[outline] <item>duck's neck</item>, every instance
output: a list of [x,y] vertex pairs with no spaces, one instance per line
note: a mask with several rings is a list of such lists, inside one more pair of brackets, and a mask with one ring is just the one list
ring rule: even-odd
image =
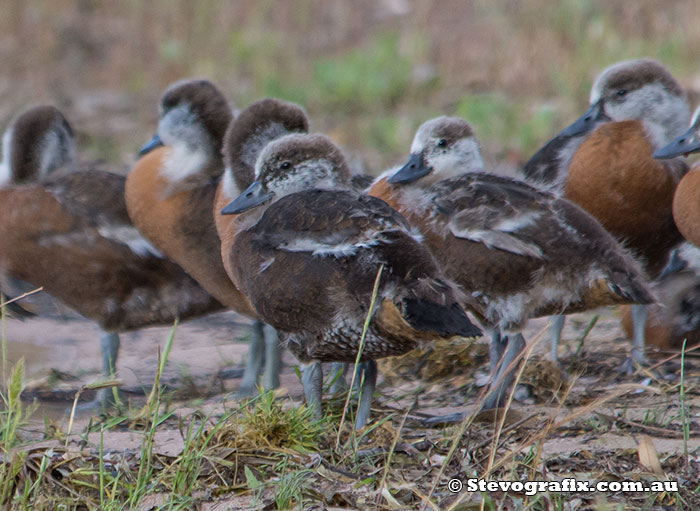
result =
[[219,176],[223,170],[223,164],[220,157],[216,157],[212,148],[202,147],[195,147],[191,145],[183,143],[178,143],[171,146],[165,158],[160,170],[161,176],[174,186],[183,183],[189,183],[202,179],[206,179]]
[[[238,197],[247,187],[243,188],[239,187],[245,184],[235,178],[233,169],[229,166],[227,166],[224,171],[222,178],[221,184],[223,196],[229,201],[230,201]],[[252,179],[248,185],[248,186],[252,183]]]
[[644,120],[643,124],[651,140],[654,150],[666,145],[686,131],[691,119],[691,112],[686,102],[679,99],[672,101],[668,101],[661,105],[656,105],[653,111],[653,118]]

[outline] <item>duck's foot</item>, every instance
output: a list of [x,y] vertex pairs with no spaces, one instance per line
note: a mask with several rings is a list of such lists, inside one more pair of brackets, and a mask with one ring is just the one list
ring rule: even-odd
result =
[[238,390],[234,392],[231,396],[234,399],[249,399],[258,396],[258,386],[245,386],[241,385]]

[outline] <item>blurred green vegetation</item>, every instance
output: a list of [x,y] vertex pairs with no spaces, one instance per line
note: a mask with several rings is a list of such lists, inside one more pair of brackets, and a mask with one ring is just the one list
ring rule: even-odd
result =
[[239,108],[264,95],[276,96],[303,104],[311,115],[314,129],[330,134],[374,173],[405,158],[416,125],[436,114],[461,115],[473,123],[489,161],[521,162],[584,108],[592,79],[604,66],[621,59],[649,56],[662,60],[694,96],[700,87],[697,50],[700,46],[700,1],[679,0],[662,4],[654,0],[529,0],[443,0],[435,3],[412,0],[321,0],[212,2],[185,0],[94,2],[84,0],[5,0],[0,30],[0,119],[4,120],[28,103],[51,101],[64,109],[81,134],[85,156],[129,164],[134,151],[155,127],[159,94],[172,81],[190,76],[207,76],[218,84]]

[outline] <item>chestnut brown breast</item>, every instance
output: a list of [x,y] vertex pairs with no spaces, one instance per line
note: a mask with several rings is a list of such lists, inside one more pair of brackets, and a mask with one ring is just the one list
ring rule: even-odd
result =
[[678,168],[678,163],[670,163],[652,159],[653,148],[641,123],[637,121],[609,122],[600,127],[585,140],[575,154],[570,164],[564,192],[566,197],[581,206],[599,220],[604,227],[615,236],[624,241],[627,247],[643,258],[648,272],[653,276],[659,273],[665,264],[669,250],[680,242],[682,238],[673,221],[672,204],[674,191],[683,171]]
[[170,185],[160,174],[162,163],[170,148],[164,147],[151,152],[138,161],[128,176],[126,188],[126,198],[129,214],[137,228],[153,243],[169,257],[179,264],[209,292],[224,304],[249,317],[256,317],[248,299],[234,285],[226,274],[221,258],[221,250],[212,211],[218,179],[211,178],[190,184],[175,193],[169,189]]
[[679,230],[685,238],[696,246],[700,246],[700,165],[695,165],[691,171],[686,174],[676,188],[673,200],[673,216],[676,224]]
[[213,216],[218,234],[221,244],[220,252],[225,271],[235,286],[242,290],[242,284],[236,280],[237,275],[232,266],[232,259],[231,255],[236,238],[240,231],[245,215],[222,215],[221,211],[230,201],[223,192],[221,182],[217,188],[214,203]]

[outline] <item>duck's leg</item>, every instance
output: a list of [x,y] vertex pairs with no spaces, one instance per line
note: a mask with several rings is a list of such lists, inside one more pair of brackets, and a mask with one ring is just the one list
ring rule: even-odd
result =
[[[116,366],[120,344],[120,339],[118,333],[101,330],[100,335],[100,342],[102,359],[103,373],[107,379],[112,378],[116,375]],[[95,400],[95,404],[103,408],[107,408],[115,405],[114,388],[105,388],[98,390]]]
[[555,315],[551,316],[549,328],[550,344],[550,359],[554,362],[558,362],[558,347],[561,339],[561,335],[564,327],[566,318],[565,315]]
[[345,363],[335,362],[331,364],[331,372],[332,376],[331,379],[332,383],[330,389],[331,396],[347,392],[348,388],[346,376],[349,364]]
[[274,328],[269,325],[264,325],[263,329],[263,333],[265,349],[265,371],[263,377],[263,385],[266,390],[277,389],[280,385],[281,359],[281,350],[277,333]]
[[634,374],[636,371],[636,366],[645,362],[645,330],[647,315],[647,305],[634,304],[630,306],[630,310],[633,328],[633,334],[631,356],[623,364],[621,369],[622,374]]
[[358,369],[361,383],[359,400],[355,428],[359,429],[363,427],[370,415],[372,399],[376,385],[378,370],[376,361],[373,360],[359,364]]
[[490,375],[492,378],[492,382],[498,368],[498,364],[502,357],[507,346],[507,338],[500,335],[500,330],[496,328],[490,332],[491,341],[489,345],[489,357]]
[[265,347],[264,332],[265,325],[259,321],[255,321],[252,326],[250,343],[247,363],[245,368],[240,387],[236,394],[238,397],[249,397],[257,394],[257,388],[258,376],[263,363],[263,359]]
[[501,343],[506,342],[506,346],[505,353],[501,359],[496,373],[493,377],[489,393],[484,403],[483,409],[486,410],[494,409],[501,405],[505,404],[505,396],[507,391],[513,382],[517,365],[516,363],[511,369],[507,369],[517,358],[526,347],[526,343],[523,337],[519,332],[514,334],[503,337]]
[[320,420],[323,416],[321,402],[322,404],[322,396],[323,374],[321,361],[313,361],[302,368],[302,382],[307,406],[312,410],[315,418]]
[[633,340],[632,359],[641,364],[645,362],[645,329],[647,317],[647,305],[631,305],[631,311],[633,326]]

